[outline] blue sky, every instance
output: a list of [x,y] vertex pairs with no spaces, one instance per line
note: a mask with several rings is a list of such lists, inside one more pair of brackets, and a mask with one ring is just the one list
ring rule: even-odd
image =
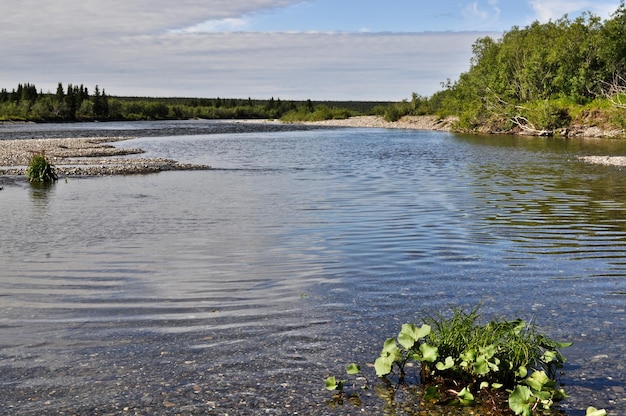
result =
[[523,26],[536,20],[545,21],[559,18],[568,12],[571,17],[579,15],[581,11],[589,10],[606,18],[617,8],[618,1],[544,1],[498,0],[469,1],[457,0],[418,1],[414,0],[362,0],[358,1],[334,0],[316,0],[314,1],[295,1],[287,6],[259,10],[236,18],[214,20],[195,26],[193,30],[218,31],[222,30],[237,31],[336,31],[359,32],[405,32],[444,31],[505,31],[514,25]]
[[440,83],[457,77],[468,69],[472,43],[481,36],[497,37],[514,25],[524,26],[536,20],[544,22],[567,14],[574,18],[584,11],[590,11],[605,19],[619,6],[619,0],[442,0],[432,1],[410,0],[107,0],[57,0],[43,3],[39,0],[0,0],[0,56],[4,57],[0,70],[0,87],[11,89],[19,83],[34,83],[39,89],[55,91],[57,82],[102,86],[112,95],[267,98],[329,100],[400,100],[416,93],[429,96],[440,88]]

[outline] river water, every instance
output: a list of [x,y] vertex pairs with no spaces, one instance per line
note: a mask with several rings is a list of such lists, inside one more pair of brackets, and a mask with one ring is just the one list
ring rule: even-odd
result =
[[626,169],[579,163],[577,155],[626,154],[625,141],[467,136],[439,132],[371,129],[325,129],[257,126],[240,123],[176,122],[0,126],[0,138],[102,135],[137,136],[115,145],[144,148],[145,155],[213,166],[214,170],[61,180],[48,190],[31,187],[25,180],[3,180],[0,199],[0,414],[413,414],[401,404],[391,409],[371,390],[362,392],[360,405],[328,406],[332,395],[323,388],[328,375],[342,376],[345,363],[360,362],[368,376],[385,338],[396,335],[403,322],[419,323],[422,317],[455,306],[470,308],[480,303],[483,316],[533,319],[548,336],[575,344],[563,351],[568,361],[561,380],[571,397],[560,406],[567,415],[582,415],[586,406],[604,407],[613,415],[626,414]]

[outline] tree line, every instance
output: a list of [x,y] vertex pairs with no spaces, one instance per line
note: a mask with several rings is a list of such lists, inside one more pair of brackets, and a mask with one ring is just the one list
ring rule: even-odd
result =
[[187,119],[199,118],[208,119],[282,119],[290,121],[301,120],[318,120],[336,118],[345,118],[357,115],[381,113],[389,102],[350,101],[340,102],[327,101],[323,102],[301,101],[286,101],[272,97],[268,100],[225,98],[174,98],[120,97],[110,96],[96,85],[92,93],[83,85],[64,85],[59,83],[55,93],[45,93],[38,91],[34,84],[26,83],[18,86],[10,91],[5,88],[0,90],[0,120],[49,122],[146,120]]

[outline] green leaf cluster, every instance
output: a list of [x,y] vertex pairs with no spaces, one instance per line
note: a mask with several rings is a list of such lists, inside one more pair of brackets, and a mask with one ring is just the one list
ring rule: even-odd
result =
[[31,183],[51,184],[57,181],[58,179],[54,165],[50,163],[43,152],[35,155],[30,160],[26,171],[26,175]]
[[402,328],[396,339],[392,338],[388,338],[384,343],[382,351],[374,364],[377,376],[382,377],[389,375],[395,367],[398,369],[400,378],[403,379],[405,375],[405,366],[410,360],[418,362],[434,362],[438,356],[437,348],[428,344],[423,340],[430,334],[431,326],[424,324],[419,328],[412,324],[402,324]]
[[[550,339],[538,331],[534,324],[518,319],[509,321],[495,318],[483,325],[479,321],[478,306],[467,313],[464,309],[454,308],[450,316],[440,314],[426,318],[420,327],[410,323],[403,324],[397,337],[385,339],[381,352],[374,364],[376,375],[388,384],[406,385],[407,367],[419,367],[423,402],[465,406],[483,405],[488,404],[500,412],[508,408],[516,415],[532,416],[536,411],[549,410],[553,404],[568,396],[557,384],[557,370],[561,369],[566,360],[559,350],[572,345]],[[346,381],[330,377],[326,381],[326,389],[343,392]],[[354,363],[346,368],[347,374],[360,374],[360,368]],[[588,408],[588,415],[600,416],[604,411]],[[393,392],[391,398],[386,401],[393,401]]]

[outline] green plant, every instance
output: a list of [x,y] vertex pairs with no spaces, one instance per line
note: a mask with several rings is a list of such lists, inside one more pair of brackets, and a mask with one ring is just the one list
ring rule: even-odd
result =
[[[375,374],[389,385],[407,385],[407,368],[419,365],[420,371],[416,381],[422,384],[421,402],[426,403],[467,406],[489,406],[490,410],[504,414],[511,411],[516,415],[531,416],[537,411],[549,410],[553,404],[567,397],[565,391],[557,385],[558,372],[566,361],[560,350],[572,344],[553,341],[539,332],[534,324],[518,319],[509,321],[496,318],[483,325],[478,322],[480,316],[477,307],[468,312],[455,308],[449,318],[442,314],[428,317],[420,327],[413,324],[404,324],[396,338],[388,338],[374,364]],[[339,391],[343,398],[346,381],[330,377],[326,381],[326,389]],[[347,370],[347,374],[359,374],[360,368],[352,363]],[[587,414],[597,416],[603,415],[603,411],[589,408]]]
[[28,177],[30,182],[37,183],[50,184],[57,181],[58,179],[54,165],[50,163],[43,152],[35,155],[30,159],[26,174]]

